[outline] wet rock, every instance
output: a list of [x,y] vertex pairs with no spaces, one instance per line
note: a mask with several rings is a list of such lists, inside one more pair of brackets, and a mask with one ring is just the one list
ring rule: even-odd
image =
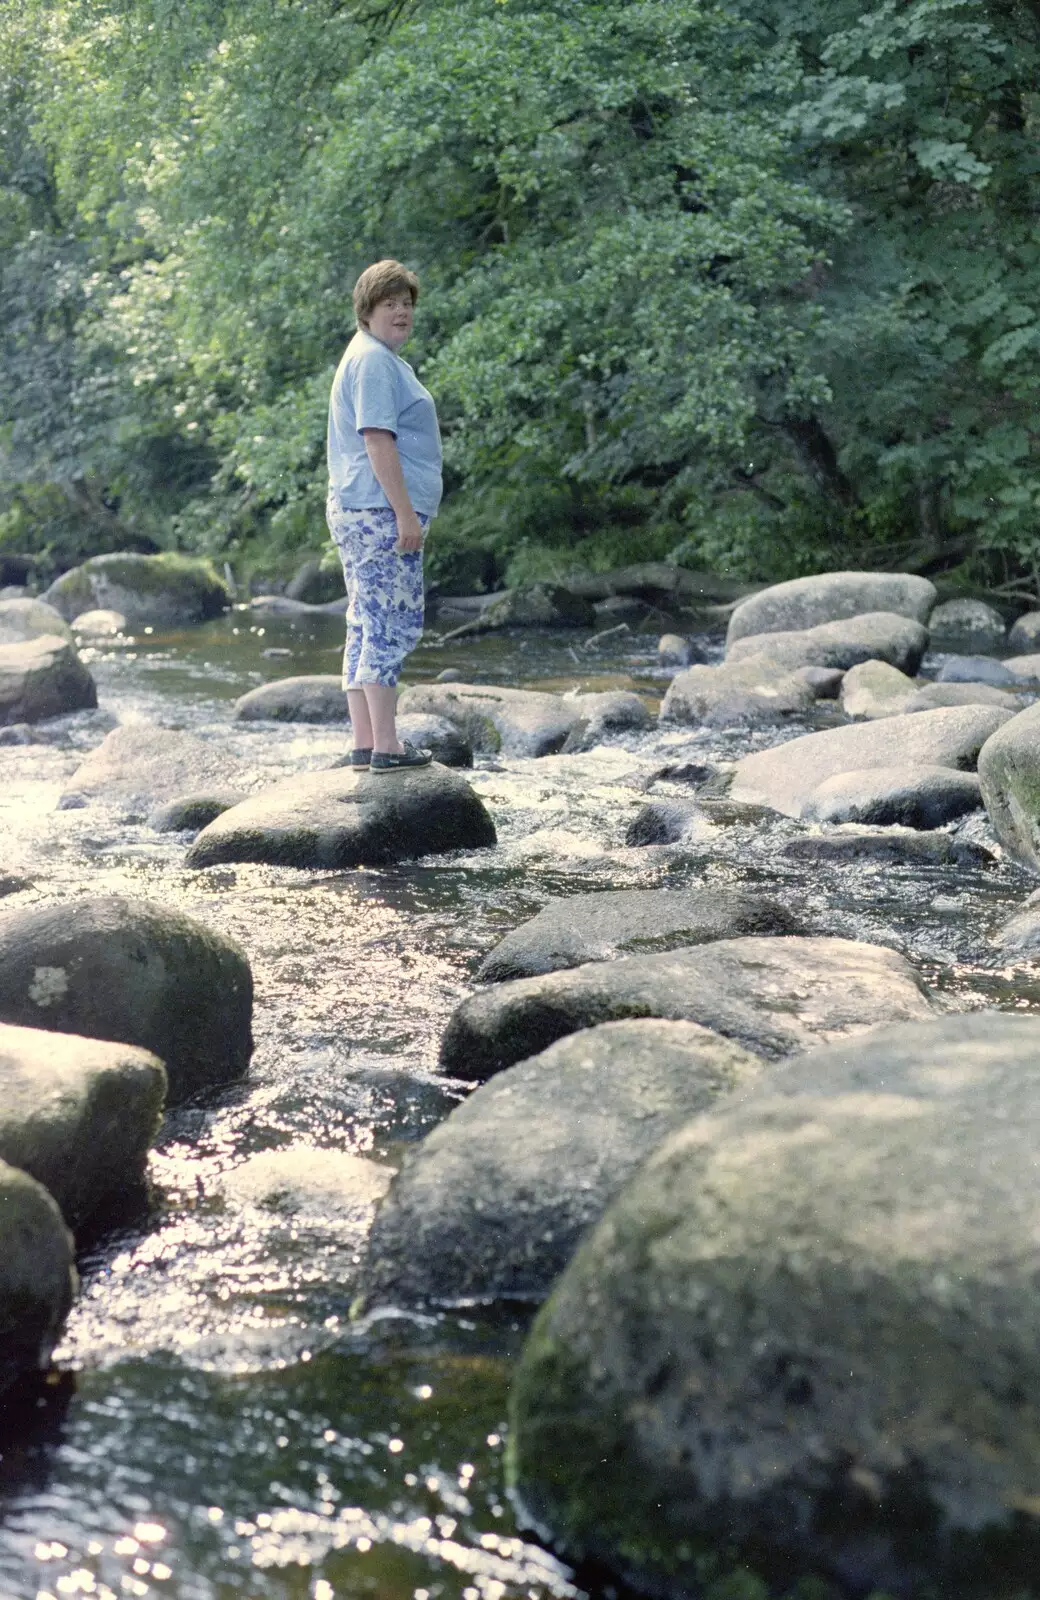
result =
[[671,1596],[700,1592],[702,1559],[724,1544],[744,1579],[815,1575],[857,1594],[1028,1592],[1040,1562],[1040,1541],[1027,1505],[1040,1471],[1040,1360],[1035,1334],[1035,1242],[1040,1226],[1034,1171],[1040,1128],[1040,1022],[990,1012],[889,1029],[800,1057],[690,1123],[649,1158],[586,1238],[531,1332],[511,1394],[511,1483],[526,1514],[575,1556],[595,1555],[645,1591]]
[[890,950],[840,939],[785,937],[725,939],[697,947],[603,962],[497,985],[464,1001],[451,1016],[441,1045],[441,1066],[446,1072],[471,1081],[482,1080],[564,1036],[604,1022],[642,1016],[697,1022],[757,1053],[773,1058],[889,1020],[914,1020],[929,1015],[932,1005],[911,966]]
[[458,669],[452,668],[446,668],[437,674],[434,680],[437,683],[454,683],[461,682],[463,678],[462,674]]
[[755,635],[736,640],[727,649],[726,661],[736,663],[752,657],[769,660],[778,670],[793,671],[806,665],[846,670],[868,660],[882,660],[906,672],[916,673],[927,647],[929,631],[919,623],[894,613],[872,612],[839,621],[824,623],[807,630]]
[[97,556],[61,575],[42,597],[69,620],[93,609],[110,609],[122,614],[132,630],[146,626],[174,628],[201,622],[221,614],[231,605],[230,591],[209,562],[176,554],[147,555],[121,553]]
[[872,828],[849,824],[821,834],[809,834],[786,841],[780,848],[781,855],[792,859],[830,864],[857,863],[869,861],[922,866],[960,864],[976,864],[979,858],[973,846],[960,846],[954,837],[944,832],[924,832],[898,826]]
[[666,1136],[733,1089],[755,1081],[764,1063],[757,1057],[704,1028],[683,1021],[639,1020],[610,1023],[563,1039],[478,1088],[408,1155],[375,1219],[361,1289],[369,1302],[455,1304],[494,1299],[542,1300],[583,1236],[635,1169]]
[[218,793],[196,793],[180,795],[157,807],[147,815],[147,826],[157,832],[163,833],[200,830],[233,806],[241,803],[244,798],[242,794],[229,791]]
[[338,600],[344,596],[345,589],[342,569],[338,561],[326,563],[318,560],[305,561],[286,586],[285,594],[288,598],[310,604],[322,604]]
[[164,729],[144,724],[132,724],[115,728],[73,773],[61,805],[74,795],[80,804],[101,801],[109,805],[124,805],[147,814],[176,795],[231,790],[248,778],[246,770],[218,743],[181,731]]
[[849,717],[865,720],[873,720],[905,712],[917,689],[915,681],[895,667],[883,661],[871,660],[855,665],[843,675],[840,694],[842,708]]
[[660,722],[700,726],[769,726],[806,712],[814,705],[815,695],[811,687],[801,679],[778,668],[766,658],[756,656],[739,662],[726,662],[717,666],[695,665],[675,675],[661,705]]
[[941,651],[967,648],[982,653],[1000,648],[1005,639],[1006,627],[1003,617],[995,608],[978,599],[956,599],[936,605],[929,619],[931,649]]
[[0,1395],[20,1377],[46,1366],[68,1313],[77,1281],[73,1261],[73,1242],[54,1199],[28,1174],[0,1162],[0,1383]]
[[626,846],[637,847],[677,843],[684,837],[697,811],[696,807],[688,803],[653,800],[640,805],[626,828],[624,840]]
[[11,747],[28,745],[37,742],[37,735],[31,725],[27,723],[14,723],[4,727],[0,727],[0,747]]
[[653,720],[645,703],[637,694],[624,691],[610,691],[599,693],[570,693],[564,696],[566,703],[578,710],[579,719],[571,729],[562,747],[562,753],[571,753],[592,749],[612,733],[645,729],[652,725]]
[[220,1187],[225,1196],[241,1204],[248,1204],[286,1216],[352,1224],[367,1223],[394,1176],[394,1169],[344,1151],[301,1145],[286,1149],[262,1151],[221,1176]]
[[650,602],[665,600],[679,601],[692,607],[700,603],[729,603],[746,591],[746,587],[711,573],[685,569],[666,562],[644,562],[608,572],[569,579],[566,586],[571,592],[593,601],[602,603],[615,596],[639,596]]
[[110,609],[93,609],[80,614],[72,619],[72,629],[74,633],[91,638],[106,638],[123,634],[128,630],[127,618],[120,612]]
[[665,665],[689,666],[696,658],[693,653],[690,641],[678,634],[666,633],[659,638],[657,652],[659,661]]
[[72,633],[66,621],[54,607],[37,598],[18,598],[0,599],[0,644],[15,644],[46,636],[55,636],[72,642]]
[[824,823],[896,824],[916,829],[935,829],[982,806],[981,789],[977,774],[938,766],[901,765],[838,773],[824,780],[812,793],[801,812],[803,820]]
[[197,1090],[239,1078],[247,1069],[251,1053],[252,979],[248,960],[238,944],[183,915],[149,903],[115,895],[33,905],[0,913],[0,1020],[20,1026],[139,1046],[159,1057],[167,1067],[170,1103],[178,1102]]
[[1011,688],[1020,686],[1020,676],[1009,666],[990,657],[978,655],[954,655],[944,661],[938,676],[939,683],[959,683],[982,684],[1005,688]]
[[499,753],[509,756],[542,756],[558,752],[582,714],[573,701],[553,694],[488,685],[460,684],[417,684],[405,690],[397,700],[400,714],[425,714],[443,718],[461,730],[475,751]]
[[574,594],[570,589],[547,583],[535,583],[506,591],[495,599],[464,625],[469,632],[480,632],[513,627],[536,626],[578,628],[595,626],[596,618],[591,602]]
[[537,915],[507,935],[486,957],[477,972],[478,980],[495,982],[535,976],[596,961],[608,961],[622,956],[695,945],[714,940],[752,934],[803,933],[799,920],[780,903],[737,887],[714,885],[680,890],[620,890],[577,895],[549,902]]
[[920,687],[910,698],[904,710],[910,713],[961,705],[987,705],[999,707],[1013,714],[1022,709],[1024,702],[1022,698],[985,683],[937,682]]
[[897,766],[941,766],[963,771],[973,769],[983,744],[1010,717],[1008,712],[983,705],[941,709],[827,730],[802,736],[774,749],[754,753],[737,763],[730,791],[732,800],[766,806],[792,817],[800,817],[814,790],[827,779],[842,772]]
[[69,712],[97,705],[97,692],[93,678],[66,638],[45,634],[22,643],[0,644],[0,724],[34,723]]
[[32,881],[20,873],[0,869],[0,898],[29,889],[33,886]]
[[979,756],[978,767],[984,804],[1001,845],[1020,865],[1035,873],[1040,873],[1040,704],[1029,708],[1005,723],[986,741]]
[[873,612],[894,613],[925,624],[936,599],[936,588],[926,579],[906,574],[855,572],[837,572],[793,580],[772,586],[741,601],[732,612],[727,634],[727,646],[749,635],[803,630]]
[[810,687],[816,699],[825,699],[832,700],[838,698],[845,675],[844,669],[814,666],[805,666],[795,669],[794,675]]
[[1033,611],[1020,616],[1011,627],[1007,639],[1007,645],[1014,653],[1025,654],[1035,652],[1040,644],[1040,611]]
[[57,1202],[68,1225],[75,1230],[123,1202],[142,1198],[148,1151],[160,1123],[167,1085],[165,1068],[156,1056],[132,1046],[31,1028],[0,1024],[0,1160],[27,1172],[47,1189]]
[[1012,954],[1031,956],[1040,949],[1040,894],[1033,894],[1028,897],[1021,909],[994,933],[993,942],[1000,949]]
[[437,762],[444,766],[456,768],[473,768],[473,749],[469,741],[457,726],[442,717],[414,713],[397,716],[396,723],[399,737],[419,748],[429,749]]
[[341,676],[337,675],[308,675],[283,678],[260,686],[239,697],[234,703],[233,717],[241,721],[271,721],[317,723],[349,723],[349,707]]
[[365,769],[338,768],[285,781],[226,811],[200,833],[185,858],[188,867],[208,867],[220,863],[249,861],[328,870],[385,864],[448,851],[492,846],[496,841],[494,825],[478,796],[459,774],[437,765],[374,775]]

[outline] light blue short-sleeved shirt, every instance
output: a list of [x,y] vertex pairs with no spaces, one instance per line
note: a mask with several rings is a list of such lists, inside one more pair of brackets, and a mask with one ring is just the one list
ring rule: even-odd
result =
[[372,469],[361,430],[367,428],[385,429],[395,435],[405,483],[415,512],[434,516],[442,496],[442,448],[434,400],[407,362],[374,336],[360,329],[348,345],[333,380],[328,417],[328,463],[330,487],[344,508],[388,507],[389,502]]

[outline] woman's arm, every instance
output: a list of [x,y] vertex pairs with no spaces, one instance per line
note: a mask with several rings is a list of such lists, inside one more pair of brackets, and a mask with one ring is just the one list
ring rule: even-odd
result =
[[395,515],[398,530],[397,551],[402,552],[413,552],[422,549],[423,535],[417,514],[412,506],[403,475],[395,438],[391,431],[374,428],[363,428],[362,433],[367,454],[374,473]]

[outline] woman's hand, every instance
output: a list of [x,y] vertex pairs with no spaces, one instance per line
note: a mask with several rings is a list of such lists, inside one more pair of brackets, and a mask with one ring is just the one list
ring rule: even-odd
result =
[[395,550],[400,553],[409,553],[421,550],[423,546],[423,531],[417,515],[410,506],[403,516],[400,512],[395,512],[398,534]]

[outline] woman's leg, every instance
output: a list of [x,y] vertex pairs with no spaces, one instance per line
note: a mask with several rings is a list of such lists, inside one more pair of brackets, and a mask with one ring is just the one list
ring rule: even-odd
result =
[[[364,687],[375,752],[398,755],[402,750],[395,723],[396,686],[402,663],[421,638],[423,625],[422,552],[400,554],[393,548],[396,541],[396,523],[392,511],[369,513],[371,525],[364,546],[355,563],[363,641],[352,685]],[[419,518],[425,527],[429,519]]]
[[359,687],[353,687],[363,645],[363,630],[361,610],[359,604],[355,553],[357,512],[341,511],[330,494],[326,509],[326,516],[330,532],[341,559],[348,604],[342,672],[342,680],[347,697],[351,724],[353,749],[370,751],[373,741],[373,734],[365,692]]

